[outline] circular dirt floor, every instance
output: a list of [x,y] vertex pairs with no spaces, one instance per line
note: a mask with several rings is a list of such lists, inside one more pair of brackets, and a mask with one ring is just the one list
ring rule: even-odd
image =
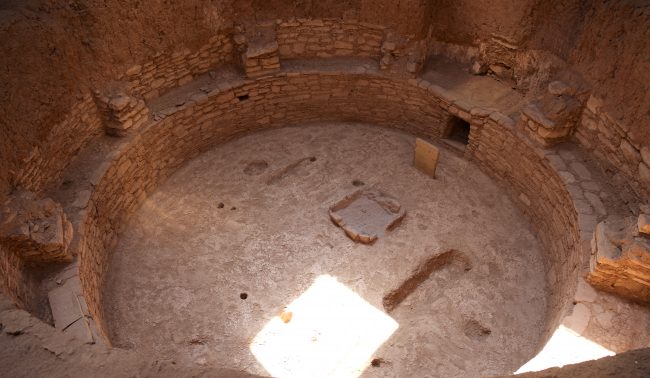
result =
[[[415,137],[363,124],[325,124],[266,131],[224,144],[185,165],[152,195],[130,222],[113,255],[104,297],[113,344],[185,364],[216,365],[263,375],[290,376],[486,376],[513,372],[535,354],[545,330],[547,292],[541,246],[530,231],[530,225],[505,192],[479,169],[448,150],[443,149],[435,181],[411,167]],[[328,217],[328,207],[360,188],[375,188],[395,197],[408,212],[401,225],[371,245],[355,244]],[[403,300],[391,311],[384,309],[384,297],[397,291]]]

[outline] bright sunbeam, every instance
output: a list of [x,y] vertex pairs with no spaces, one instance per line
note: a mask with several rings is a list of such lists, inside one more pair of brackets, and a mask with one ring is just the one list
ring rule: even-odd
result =
[[615,353],[583,337],[566,327],[561,325],[554,333],[541,352],[527,363],[517,370],[515,374],[534,371],[538,371],[553,367],[562,366],[601,358],[614,355]]
[[293,314],[289,322],[285,323],[279,316],[274,318],[259,332],[250,345],[251,352],[270,374],[275,377],[358,377],[368,365],[374,353],[398,328],[398,323],[383,312],[373,306],[331,276],[324,275],[317,278],[310,288],[286,308]]

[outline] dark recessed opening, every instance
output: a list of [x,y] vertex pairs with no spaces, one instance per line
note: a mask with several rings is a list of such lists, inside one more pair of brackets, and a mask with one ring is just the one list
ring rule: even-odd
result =
[[245,95],[240,95],[236,97],[240,100],[238,101],[244,101],[249,99],[249,94],[243,94]]
[[467,145],[469,142],[470,124],[466,121],[458,117],[452,116],[448,123],[443,137],[447,139],[461,143]]
[[248,295],[248,294],[244,292],[245,293],[241,293],[240,295],[240,299],[245,300],[247,299]]

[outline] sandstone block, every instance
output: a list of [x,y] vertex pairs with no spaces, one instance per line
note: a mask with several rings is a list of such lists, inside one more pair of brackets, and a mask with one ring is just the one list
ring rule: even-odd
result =
[[128,106],[130,102],[130,98],[123,94],[121,94],[114,97],[110,100],[109,105],[110,109],[117,111],[119,111],[123,109],[127,106]]
[[640,226],[645,220],[630,217],[622,219],[609,219],[597,225],[592,242],[592,257],[590,263],[590,272],[587,277],[587,281],[593,286],[601,290],[616,294],[638,302],[650,302],[650,240],[646,237],[638,237]]
[[42,263],[64,261],[69,261],[73,258],[68,248],[72,239],[73,229],[60,204],[48,198],[36,199],[31,192],[22,191],[10,198],[0,211],[0,244],[12,251],[26,262],[37,263]]
[[137,128],[143,124],[148,120],[149,110],[143,100],[137,98],[124,93],[118,93],[109,98],[105,97],[98,97],[105,107],[104,117],[106,133],[110,135],[119,136],[125,135],[128,129]]
[[650,236],[650,215],[646,214],[640,214],[638,218],[637,224],[639,233],[645,234]]
[[63,332],[72,336],[78,341],[82,343],[90,344],[94,343],[93,335],[86,318],[87,310],[81,292],[78,276],[75,276],[64,284],[52,290],[48,293],[48,297],[55,325],[55,327]]
[[126,71],[126,75],[131,76],[139,74],[142,70],[142,66],[140,65],[135,65],[131,67]]
[[435,177],[439,156],[439,149],[431,144],[419,138],[416,139],[414,154],[414,166],[419,170],[435,179]]

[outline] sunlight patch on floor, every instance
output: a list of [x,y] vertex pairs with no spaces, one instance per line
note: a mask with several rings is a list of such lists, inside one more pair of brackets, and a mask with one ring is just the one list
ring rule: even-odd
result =
[[615,353],[592,341],[584,337],[561,324],[540,353],[516,371],[515,374],[534,371],[538,371],[553,367],[568,365],[615,355]]
[[271,376],[279,377],[358,377],[369,364],[375,352],[398,328],[398,323],[382,311],[376,308],[331,276],[324,275],[317,278],[310,288],[288,306],[286,311],[292,313],[291,319],[286,323],[277,315],[256,335],[250,346],[250,350]]

